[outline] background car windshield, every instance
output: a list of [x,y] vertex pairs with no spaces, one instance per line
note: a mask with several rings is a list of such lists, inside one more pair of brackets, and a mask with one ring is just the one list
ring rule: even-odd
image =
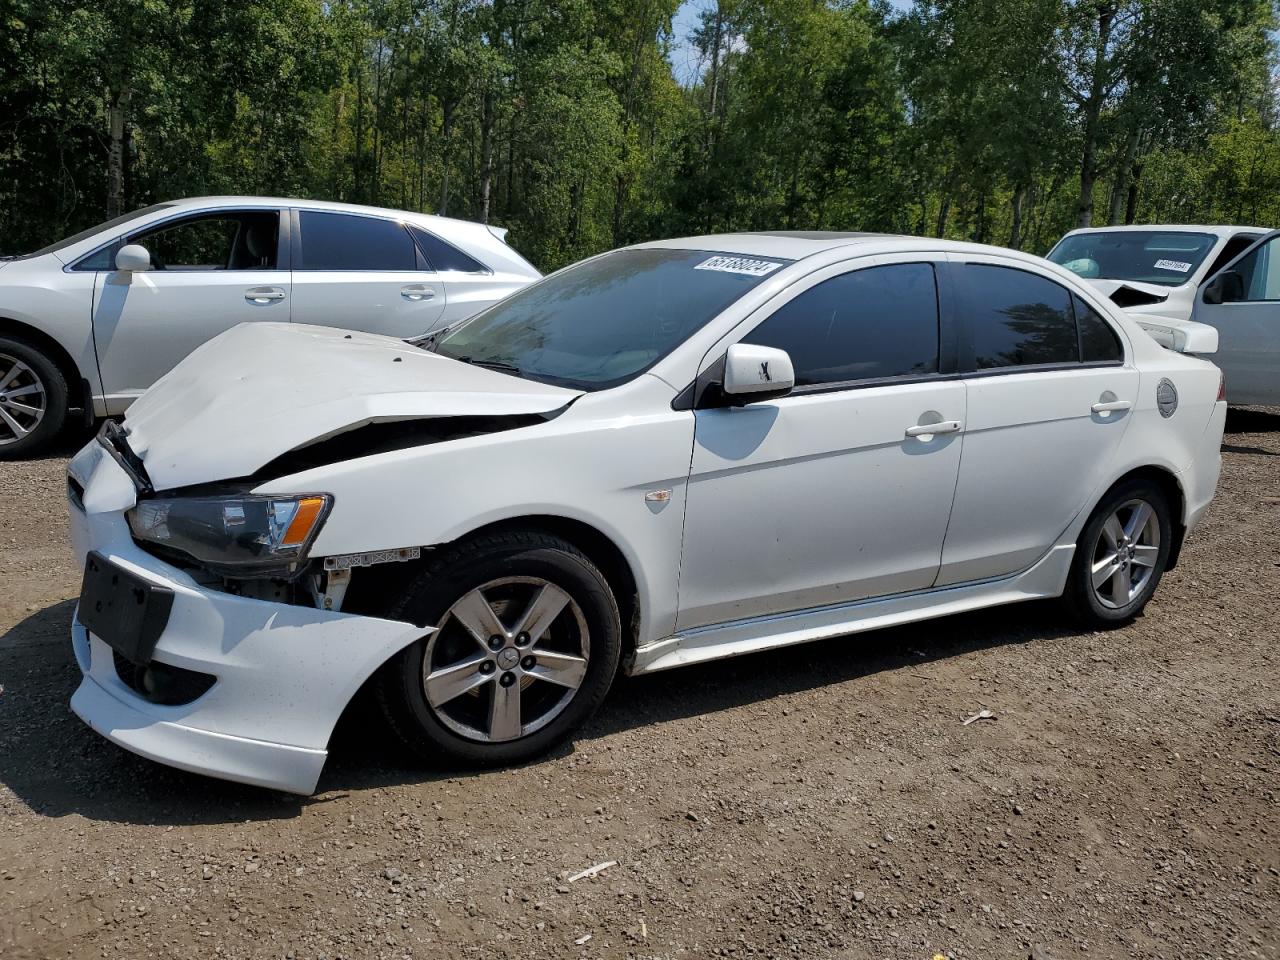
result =
[[436,352],[475,363],[514,367],[523,377],[588,390],[599,390],[620,384],[645,371],[729,305],[790,261],[713,252],[670,249],[636,249],[613,252],[561,271],[495,305],[443,339]]
[[1209,234],[1187,232],[1127,231],[1088,232],[1064,237],[1049,254],[1048,259],[1088,279],[1098,278],[1134,281],[1172,286],[1187,282],[1215,244],[1215,237]]

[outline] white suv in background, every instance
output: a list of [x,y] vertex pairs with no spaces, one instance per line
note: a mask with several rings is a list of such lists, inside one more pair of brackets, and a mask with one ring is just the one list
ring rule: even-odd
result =
[[[81,409],[86,419],[122,413],[136,397],[199,345],[241,322],[290,321],[413,338],[465,318],[539,278],[540,273],[504,242],[505,229],[418,213],[325,202],[252,197],[206,197],[156,204],[95,227],[30,254],[0,264],[0,458],[29,452],[58,433],[70,410]],[[293,358],[279,357],[282,370]]]

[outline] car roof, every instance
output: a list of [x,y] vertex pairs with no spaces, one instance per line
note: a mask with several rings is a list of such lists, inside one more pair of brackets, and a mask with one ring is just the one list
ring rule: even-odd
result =
[[399,209],[354,204],[332,201],[281,197],[230,195],[187,197],[165,202],[171,212],[221,206],[238,206],[248,208],[262,207],[271,208],[284,206],[338,212],[371,214],[411,220],[424,223],[435,221],[474,224],[470,221]]
[[903,235],[862,232],[786,231],[759,231],[753,232],[714,234],[667,239],[634,245],[633,249],[678,249],[795,260],[842,248],[864,255],[883,253],[924,251],[978,254],[994,254],[1010,258],[1044,262],[1039,257],[1011,249],[967,242]]
[[1080,233],[1107,232],[1130,232],[1147,231],[1201,233],[1210,233],[1218,236],[1244,231],[1263,233],[1271,232],[1272,228],[1243,225],[1205,225],[1183,224],[1135,224],[1133,225],[1114,225],[1083,227],[1068,231],[1067,236]]

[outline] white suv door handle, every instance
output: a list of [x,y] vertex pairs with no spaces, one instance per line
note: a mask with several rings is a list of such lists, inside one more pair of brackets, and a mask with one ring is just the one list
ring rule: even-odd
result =
[[958,420],[949,420],[926,424],[918,424],[907,428],[905,432],[907,437],[917,437],[960,432],[963,423]]
[[401,287],[401,295],[404,299],[412,301],[428,301],[434,299],[435,293],[429,286],[422,284],[412,284]]
[[276,287],[257,287],[247,289],[244,294],[246,301],[262,304],[282,300],[286,297],[283,289]]
[[1132,406],[1132,402],[1125,400],[1116,400],[1107,402],[1102,401],[1095,403],[1091,406],[1091,411],[1096,414],[1107,413],[1129,410]]

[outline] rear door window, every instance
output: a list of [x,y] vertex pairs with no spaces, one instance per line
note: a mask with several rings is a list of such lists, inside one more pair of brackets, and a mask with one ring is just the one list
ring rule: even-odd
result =
[[302,210],[299,215],[301,236],[301,263],[294,269],[340,271],[387,271],[414,272],[418,270],[417,250],[403,224],[392,220],[322,211]]
[[970,367],[977,370],[1070,363],[1079,362],[1080,350],[1070,295],[1066,288],[1045,278],[1016,268],[981,264],[966,264],[960,269],[965,281],[965,296],[972,351]]

